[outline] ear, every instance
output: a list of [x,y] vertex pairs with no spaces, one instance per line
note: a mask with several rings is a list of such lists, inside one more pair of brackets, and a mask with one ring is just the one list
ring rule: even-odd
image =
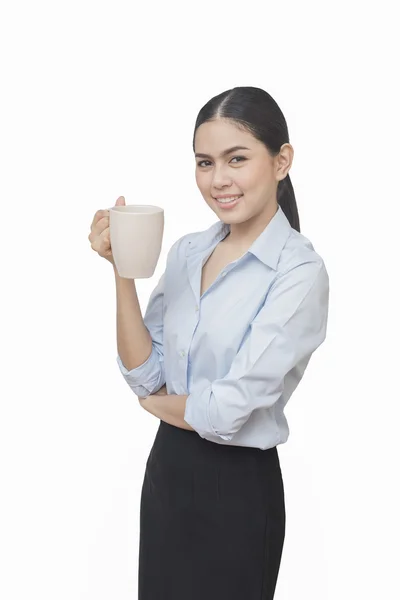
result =
[[286,177],[291,167],[293,160],[294,154],[294,150],[291,144],[286,143],[281,146],[280,151],[276,158],[276,176],[279,181]]

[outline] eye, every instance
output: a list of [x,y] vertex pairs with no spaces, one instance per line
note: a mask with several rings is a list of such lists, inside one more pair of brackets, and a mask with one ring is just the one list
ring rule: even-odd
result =
[[[248,159],[247,158],[242,156],[236,156],[232,158],[230,162],[231,162],[235,159],[240,159],[240,161],[244,161]],[[203,160],[201,161],[200,161],[196,164],[200,167],[202,167],[202,163],[207,163],[211,162],[207,160]]]

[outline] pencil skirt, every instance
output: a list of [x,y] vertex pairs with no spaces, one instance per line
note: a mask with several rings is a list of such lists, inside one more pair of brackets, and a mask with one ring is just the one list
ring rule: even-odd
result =
[[147,461],[142,489],[140,509],[140,532],[138,578],[138,600],[273,600],[280,565],[285,533],[285,510],[284,489],[277,447],[262,450],[257,448],[218,444],[200,437],[197,432],[176,427],[161,421]]

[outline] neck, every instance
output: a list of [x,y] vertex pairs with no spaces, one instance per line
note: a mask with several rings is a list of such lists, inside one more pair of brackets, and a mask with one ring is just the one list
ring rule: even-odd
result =
[[244,222],[230,224],[230,231],[223,241],[223,242],[226,247],[236,248],[240,250],[246,251],[263,231],[274,216],[279,208],[279,204],[275,203],[266,211],[261,215],[255,216]]

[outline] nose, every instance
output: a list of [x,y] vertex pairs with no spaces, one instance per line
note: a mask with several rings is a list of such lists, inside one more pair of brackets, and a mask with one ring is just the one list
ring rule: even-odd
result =
[[216,166],[213,175],[212,180],[212,184],[215,189],[221,189],[225,187],[230,187],[232,183],[232,180],[228,173],[227,169],[223,166],[219,167]]

